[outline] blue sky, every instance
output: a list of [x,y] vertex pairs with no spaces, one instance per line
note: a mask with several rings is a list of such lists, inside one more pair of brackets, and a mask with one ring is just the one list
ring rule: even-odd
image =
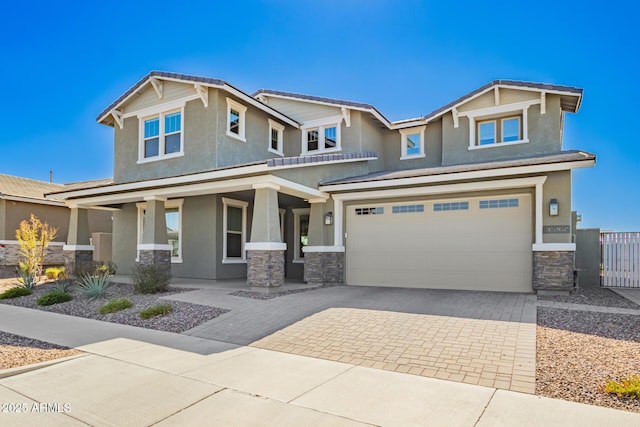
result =
[[584,217],[581,226],[626,231],[640,231],[640,147],[634,111],[640,95],[636,78],[640,54],[637,26],[640,8],[636,2],[609,1],[604,5],[582,1],[491,2],[491,6],[478,2],[335,0],[318,2],[286,1],[218,2],[204,1],[157,1],[121,2],[117,0],[105,3],[81,1],[57,2],[8,2],[0,14],[0,36],[3,44],[0,72],[0,173],[47,180],[52,169],[55,182],[70,182],[112,176],[113,130],[94,121],[98,113],[149,71],[157,69],[224,79],[249,94],[260,87],[374,103],[391,121],[423,115],[495,79],[514,79],[577,86],[585,89],[581,111],[565,116],[564,148],[595,152],[599,157],[595,168],[574,171],[573,207]]

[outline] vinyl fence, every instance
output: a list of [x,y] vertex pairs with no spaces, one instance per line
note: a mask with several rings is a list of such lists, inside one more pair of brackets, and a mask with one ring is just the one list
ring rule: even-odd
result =
[[613,233],[601,233],[601,254],[602,266],[601,285],[605,287],[613,287],[640,288],[640,232],[613,232]]

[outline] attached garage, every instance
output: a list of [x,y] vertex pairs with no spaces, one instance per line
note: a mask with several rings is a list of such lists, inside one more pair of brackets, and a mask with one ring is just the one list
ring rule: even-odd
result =
[[450,198],[438,200],[413,200],[409,202],[371,203],[346,206],[346,281],[348,285],[405,287],[521,292],[532,292],[532,203],[530,194],[509,195],[465,198]]

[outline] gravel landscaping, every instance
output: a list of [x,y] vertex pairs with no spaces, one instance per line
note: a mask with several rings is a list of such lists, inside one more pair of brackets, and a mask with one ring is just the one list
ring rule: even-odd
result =
[[[630,374],[640,374],[640,316],[603,313],[538,307],[537,349],[536,370],[536,394],[583,403],[640,412],[640,400],[627,399],[608,394],[603,390],[608,379],[618,381]],[[601,306],[614,299],[605,301],[591,301],[596,305]]]
[[[70,292],[74,299],[68,302],[47,306],[37,306],[36,301],[39,297],[52,290],[54,284],[45,284],[36,287],[32,295],[13,299],[0,300],[0,303],[8,304],[58,313],[147,328],[170,332],[180,333],[199,325],[229,311],[224,309],[171,300],[161,298],[178,293],[188,291],[190,289],[177,288],[165,293],[142,295],[135,294],[132,284],[113,284],[110,288],[106,298],[100,298],[90,301],[79,291],[74,286]],[[98,309],[112,299],[125,297],[133,303],[133,307],[111,314],[100,314]],[[170,314],[145,320],[140,318],[141,311],[156,305],[168,303],[174,308]]]
[[20,336],[7,333],[0,331],[0,369],[8,369],[31,364],[74,355],[82,353],[80,351]]
[[537,299],[542,300],[553,301],[567,303],[581,304],[601,306],[621,308],[640,309],[640,306],[616,293],[608,289],[602,288],[589,289],[581,288],[569,295],[539,295]]

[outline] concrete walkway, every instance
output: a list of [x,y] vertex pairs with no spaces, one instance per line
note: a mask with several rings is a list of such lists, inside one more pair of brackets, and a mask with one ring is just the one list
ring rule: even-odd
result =
[[227,425],[250,426],[425,426],[564,426],[637,425],[640,421],[639,414],[551,399],[475,385],[458,383],[247,347],[203,355],[127,339],[115,339],[82,346],[87,355],[39,370],[0,380],[0,402],[6,404],[6,411],[0,412],[0,426],[142,426]]
[[607,288],[609,289],[639,305],[640,305],[640,288]]

